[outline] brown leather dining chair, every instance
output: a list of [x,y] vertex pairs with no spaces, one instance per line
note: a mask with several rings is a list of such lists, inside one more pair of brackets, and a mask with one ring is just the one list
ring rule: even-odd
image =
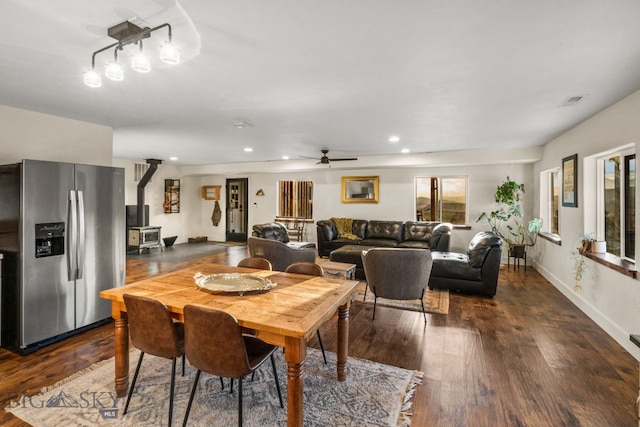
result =
[[251,335],[244,334],[236,319],[226,312],[205,307],[189,304],[184,307],[185,335],[185,352],[189,361],[197,370],[186,410],[183,426],[186,426],[192,403],[202,371],[225,378],[238,379],[238,425],[242,426],[243,417],[242,400],[243,391],[242,386],[244,377],[258,369],[267,359],[271,360],[272,367],[281,408],[284,407],[273,353],[278,347],[267,343]]
[[264,258],[256,257],[250,257],[242,260],[238,263],[238,267],[242,267],[258,269],[265,270],[272,270],[272,265],[270,261]]
[[145,297],[125,294],[123,296],[127,312],[131,340],[133,345],[141,351],[138,362],[127,397],[123,415],[127,412],[142,362],[145,353],[172,360],[171,384],[170,389],[168,425],[171,426],[172,421],[175,381],[176,359],[182,355],[182,375],[184,375],[185,364],[184,355],[184,325],[178,322],[174,322],[166,306],[159,301]]
[[[324,272],[323,268],[318,264],[310,262],[300,262],[298,263],[294,263],[288,266],[285,270],[286,273],[290,273],[303,274],[313,276],[323,276]],[[319,330],[317,330],[317,337],[322,353],[325,365],[327,363],[326,356],[321,335]]]

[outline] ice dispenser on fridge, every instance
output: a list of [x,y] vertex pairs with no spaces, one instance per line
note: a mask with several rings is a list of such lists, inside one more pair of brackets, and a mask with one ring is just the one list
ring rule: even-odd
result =
[[58,222],[56,223],[45,223],[35,224],[35,257],[38,258],[64,254],[65,222]]

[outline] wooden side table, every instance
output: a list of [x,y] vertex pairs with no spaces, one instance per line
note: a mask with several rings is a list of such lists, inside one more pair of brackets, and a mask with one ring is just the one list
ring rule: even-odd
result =
[[345,263],[333,261],[328,261],[320,264],[324,271],[324,276],[334,278],[341,278],[349,280],[355,280],[355,275],[356,265],[354,264]]

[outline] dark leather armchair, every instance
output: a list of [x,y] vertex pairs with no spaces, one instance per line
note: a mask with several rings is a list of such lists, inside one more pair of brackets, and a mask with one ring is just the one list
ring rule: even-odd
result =
[[496,293],[502,250],[502,239],[492,232],[480,232],[471,240],[466,254],[449,252],[433,252],[433,266],[429,282],[429,289],[444,289],[481,294],[492,298]]
[[247,242],[249,250],[250,256],[264,258],[271,262],[273,270],[278,271],[284,271],[291,264],[299,262],[315,262],[316,258],[316,252],[315,247],[308,248],[295,248],[290,246],[285,243],[275,240],[256,237],[249,237]]
[[432,267],[432,252],[428,249],[400,248],[373,248],[361,254],[367,281],[367,287],[375,294],[373,317],[375,319],[376,302],[378,297],[390,299],[403,300],[420,299],[422,306],[425,324],[427,320],[423,300]]
[[252,232],[253,237],[257,237],[281,242],[290,247],[298,249],[301,248],[315,248],[315,244],[311,242],[306,242],[298,241],[296,242],[290,241],[287,229],[283,224],[275,222],[271,222],[273,223],[257,224],[252,227],[253,231]]

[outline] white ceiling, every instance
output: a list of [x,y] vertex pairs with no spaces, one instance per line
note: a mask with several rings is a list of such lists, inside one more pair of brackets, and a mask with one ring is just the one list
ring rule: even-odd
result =
[[[404,147],[414,153],[496,148],[517,148],[541,145],[640,88],[640,3],[636,0],[487,0],[402,0],[267,0],[120,0],[4,0],[0,20],[0,104],[111,126],[114,130],[114,157],[135,159],[179,157],[177,164],[192,165],[280,160],[282,156],[320,156],[320,149],[330,149],[330,157],[358,157],[398,153]],[[91,90],[82,83],[83,72],[90,67],[92,53],[115,41],[106,35],[106,28],[135,17],[154,27],[168,21],[173,26],[173,40],[182,50],[183,63],[171,67],[156,61],[150,74],[138,74],[126,66],[123,83],[103,79],[103,87]],[[145,43],[146,51],[155,55],[167,32],[159,29]],[[112,51],[96,55],[96,69],[103,71]],[[586,96],[577,106],[558,107],[567,97]],[[131,44],[118,56],[125,61],[137,48]],[[232,124],[240,119],[252,125],[240,130]],[[394,134],[401,139],[395,144],[387,140]]]

